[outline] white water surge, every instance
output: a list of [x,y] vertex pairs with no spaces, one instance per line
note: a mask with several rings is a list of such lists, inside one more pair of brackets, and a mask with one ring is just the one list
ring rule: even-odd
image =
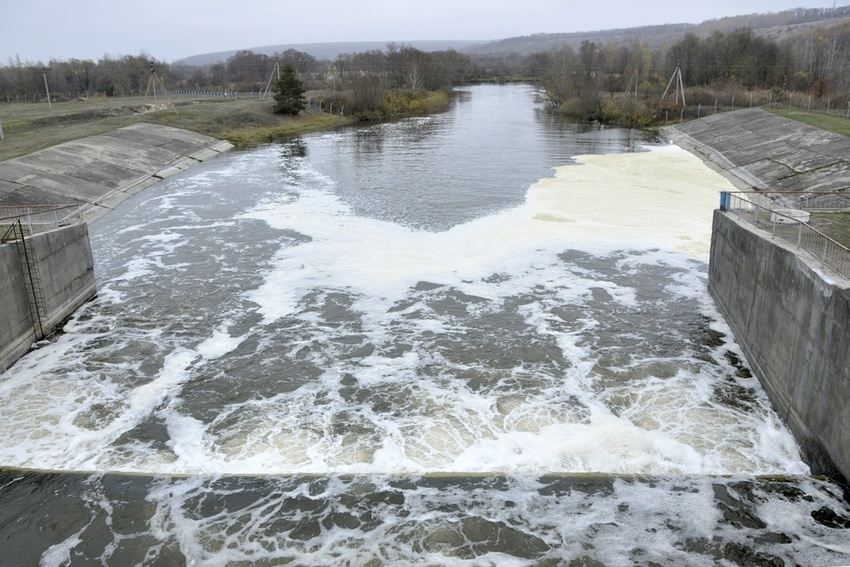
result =
[[[211,315],[184,301],[167,309],[179,321],[166,330],[133,305],[168,298],[167,286],[139,293],[140,285],[182,278],[196,261],[180,256],[193,247],[197,209],[174,202],[206,191],[220,179],[246,179],[264,152],[246,153],[215,172],[187,178],[174,194],[153,200],[177,223],[154,237],[141,235],[123,252],[128,269],[101,284],[101,298],[68,325],[65,335],[25,358],[0,379],[0,464],[50,469],[196,473],[600,472],[662,474],[807,473],[796,446],[754,379],[736,370],[728,355],[741,356],[705,292],[705,275],[712,211],[727,182],[685,151],[671,146],[644,153],[583,157],[529,188],[524,204],[434,233],[356,214],[333,193],[334,182],[301,164],[296,183],[285,180],[285,190],[232,217],[205,225],[218,235],[261,220],[278,233],[277,252],[259,264],[235,267],[242,245],[227,234],[201,257],[218,263],[217,273],[249,275],[257,282],[217,295],[212,282],[195,284],[191,301],[212,301]],[[160,232],[156,219],[127,230]],[[695,335],[714,337],[707,347]]]

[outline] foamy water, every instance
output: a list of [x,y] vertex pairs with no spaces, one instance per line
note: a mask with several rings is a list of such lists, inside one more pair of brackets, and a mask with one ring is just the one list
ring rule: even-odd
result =
[[[776,415],[705,289],[711,215],[726,181],[676,146],[635,147],[634,133],[551,124],[537,112],[522,118],[516,99],[531,99],[527,87],[480,87],[474,96],[447,115],[316,136],[219,158],[139,194],[91,227],[100,292],[51,343],[27,355],[0,379],[0,464],[55,472],[0,471],[0,563],[58,565],[69,563],[229,565],[233,563],[523,565],[568,561],[609,564],[842,563],[850,511],[840,486],[810,477],[794,439]],[[514,120],[494,124],[495,106],[509,104]],[[470,142],[468,116],[486,132]],[[567,148],[614,154],[572,156]],[[546,165],[564,164],[546,178]]]
[[[705,264],[712,207],[726,181],[679,148],[665,147],[651,152],[582,158],[529,188],[524,204],[434,233],[357,215],[334,194],[334,181],[308,169],[296,170],[302,185],[235,215],[232,224],[180,224],[194,210],[175,206],[181,191],[153,201],[179,223],[160,233],[133,237],[125,271],[104,282],[102,298],[70,324],[65,335],[12,369],[0,387],[3,404],[1,462],[45,469],[188,473],[598,472],[656,474],[806,473],[795,444],[753,379],[740,373],[725,354],[741,355],[705,293]],[[149,278],[179,277],[192,265],[179,256],[193,245],[192,232],[203,226],[218,231],[258,219],[285,237],[267,263],[253,267],[259,284],[232,291],[232,306],[214,314],[209,326],[166,331],[122,311],[134,287]],[[227,369],[249,365],[269,368],[260,395],[243,386]],[[143,370],[144,359],[123,360],[120,353],[141,341],[150,346],[158,362]],[[262,154],[242,156],[214,177],[241,175]],[[160,429],[160,442],[140,442],[132,432],[143,427]],[[696,322],[711,345],[681,333]],[[193,320],[191,304],[174,314],[183,328]],[[685,321],[667,321],[671,311],[681,311]],[[282,377],[288,386],[276,392],[275,381]],[[195,409],[211,403],[214,413]]]

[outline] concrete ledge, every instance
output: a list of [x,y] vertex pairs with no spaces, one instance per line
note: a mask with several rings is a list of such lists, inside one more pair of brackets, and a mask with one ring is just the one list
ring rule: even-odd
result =
[[715,211],[709,272],[709,290],[756,374],[778,412],[789,426],[800,444],[804,456],[815,474],[825,474],[846,482],[850,475],[850,327],[850,281],[828,275],[816,260],[794,249],[791,245],[726,213]]

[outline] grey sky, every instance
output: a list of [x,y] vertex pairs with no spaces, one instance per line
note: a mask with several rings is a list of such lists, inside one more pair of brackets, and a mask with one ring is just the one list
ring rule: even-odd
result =
[[161,59],[172,60],[200,53],[274,44],[340,41],[388,41],[436,39],[494,39],[535,33],[580,31],[677,22],[697,22],[711,18],[757,12],[777,11],[790,8],[832,6],[831,0],[714,0],[710,1],[674,0],[647,1],[623,0],[424,0],[61,0],[0,0],[0,61],[19,54],[22,60],[47,60],[51,58],[97,58],[106,53],[114,55],[144,51]]

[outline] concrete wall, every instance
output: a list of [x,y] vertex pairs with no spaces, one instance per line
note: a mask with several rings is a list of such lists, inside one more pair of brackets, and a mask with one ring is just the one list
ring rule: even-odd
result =
[[[40,274],[47,318],[44,322],[45,331],[49,332],[64,321],[78,308],[96,294],[96,288],[92,256],[87,227],[84,223],[35,235],[30,238],[34,261]],[[26,281],[22,274],[18,246],[14,243],[0,245],[0,281],[4,282],[4,288],[0,301],[0,371],[4,371],[28,350],[34,339],[33,323],[29,308]]]
[[0,294],[0,372],[4,370],[27,351],[35,338],[33,330],[33,325],[27,299],[27,293],[16,246],[12,243],[0,245],[0,280],[3,284]]
[[775,407],[794,433],[813,472],[846,479],[850,478],[850,281],[823,272],[815,260],[795,251],[787,244],[721,211],[715,211],[713,229],[709,281],[709,289]]

